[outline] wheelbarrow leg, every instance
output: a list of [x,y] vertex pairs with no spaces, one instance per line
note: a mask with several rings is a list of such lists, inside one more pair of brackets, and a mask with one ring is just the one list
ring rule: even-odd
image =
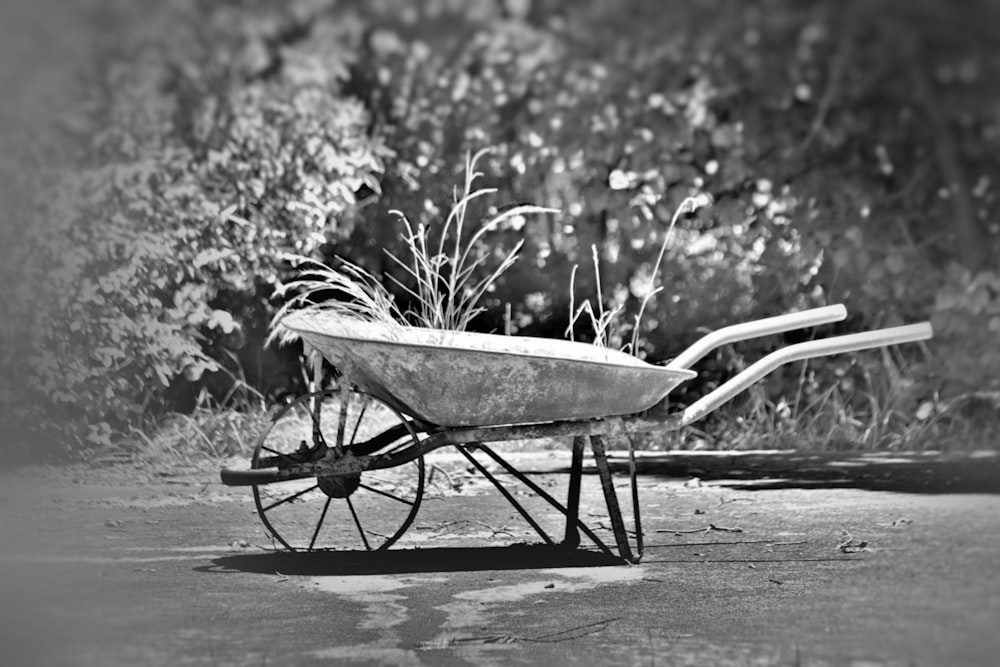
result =
[[573,440],[572,455],[567,503],[566,527],[564,539],[562,545],[569,549],[575,549],[579,547],[580,539],[578,524],[583,458],[586,439],[585,436],[575,436]]
[[635,563],[639,560],[634,558],[629,543],[620,508],[614,488],[613,481],[607,459],[606,452],[601,436],[594,435],[590,436],[592,449],[602,486],[609,515],[620,556],[630,563]]

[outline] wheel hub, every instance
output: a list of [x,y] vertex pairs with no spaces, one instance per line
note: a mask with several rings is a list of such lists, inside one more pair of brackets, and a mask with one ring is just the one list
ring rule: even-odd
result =
[[333,476],[317,477],[317,484],[321,491],[331,498],[346,498],[353,494],[358,488],[360,484],[361,474],[357,474]]

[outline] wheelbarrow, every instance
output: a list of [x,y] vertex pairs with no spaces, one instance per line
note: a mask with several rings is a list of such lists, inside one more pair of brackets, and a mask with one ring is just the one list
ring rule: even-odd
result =
[[[686,408],[672,410],[666,398],[677,385],[696,376],[691,367],[716,348],[726,344],[844,320],[846,307],[835,305],[725,327],[704,336],[665,365],[652,365],[625,353],[580,342],[438,330],[346,319],[322,310],[299,311],[286,316],[281,324],[301,337],[306,351],[314,360],[314,391],[277,410],[253,451],[249,469],[223,469],[221,475],[224,485],[252,487],[258,517],[279,545],[290,550],[385,549],[396,543],[413,523],[423,499],[426,480],[425,454],[452,446],[502,494],[548,545],[558,544],[475,454],[480,453],[566,517],[565,532],[559,544],[572,550],[580,546],[581,533],[607,554],[615,554],[578,516],[584,453],[588,441],[600,480],[618,556],[628,562],[637,562],[642,556],[641,515],[632,450],[629,459],[636,550],[632,548],[609,467],[604,438],[677,430],[700,420],[784,364],[818,357],[931,339],[931,325],[921,323],[794,344],[770,353]],[[572,451],[567,501],[563,504],[485,443],[571,437]],[[322,358],[340,372],[335,389],[321,390]]]

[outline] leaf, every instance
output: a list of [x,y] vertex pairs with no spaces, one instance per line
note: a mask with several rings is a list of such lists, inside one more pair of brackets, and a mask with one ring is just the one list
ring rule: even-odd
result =
[[613,190],[624,190],[633,187],[633,180],[626,173],[619,169],[615,169],[610,174],[608,180],[609,187]]
[[231,313],[217,309],[212,311],[207,321],[207,326],[212,329],[220,330],[224,333],[228,334],[238,329],[239,325],[234,319]]
[[899,275],[903,273],[907,267],[903,256],[898,253],[890,253],[886,259],[886,267],[893,275]]
[[206,249],[197,254],[193,259],[192,263],[195,268],[201,268],[208,265],[213,264],[223,259],[227,259],[235,254],[232,249]]
[[936,411],[936,407],[933,401],[924,401],[919,407],[915,415],[916,419],[919,421],[927,421]]
[[833,253],[833,260],[834,266],[838,269],[843,269],[849,265],[855,253],[849,247],[840,247]]
[[195,382],[199,380],[205,372],[213,372],[218,370],[218,365],[210,360],[206,359],[200,359],[188,365],[184,368],[183,375],[188,381]]
[[164,388],[169,387],[170,383],[170,379],[166,371],[159,365],[155,365],[153,368],[155,374],[160,383]]

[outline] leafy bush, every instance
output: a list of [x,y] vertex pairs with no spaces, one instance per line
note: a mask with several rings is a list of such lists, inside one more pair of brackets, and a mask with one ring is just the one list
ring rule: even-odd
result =
[[[385,196],[372,207],[423,211],[429,220],[440,207],[442,178],[471,144],[498,144],[490,172],[509,175],[498,187],[520,201],[534,201],[563,210],[564,216],[509,230],[503,248],[526,236],[521,259],[498,283],[484,327],[498,329],[504,304],[511,303],[522,333],[561,336],[569,320],[569,290],[551,289],[599,249],[604,300],[627,320],[635,315],[673,211],[686,196],[705,190],[717,203],[681,223],[663,264],[665,291],[647,315],[637,346],[651,359],[667,358],[696,336],[698,329],[829,302],[845,301],[854,315],[844,327],[857,330],[949,315],[938,296],[950,263],[967,267],[971,279],[998,250],[997,200],[988,165],[1000,134],[982,99],[998,99],[984,84],[997,65],[975,49],[990,45],[972,26],[997,16],[991,9],[952,13],[944,3],[922,2],[910,9],[882,6],[843,12],[823,2],[748,5],[727,14],[712,4],[635,2],[609,4],[531,3],[526,13],[484,2],[464,11],[444,2],[410,14],[397,2],[376,3],[367,10],[375,29],[367,42],[373,76],[360,80],[356,89],[383,127],[397,155],[382,180]],[[989,342],[988,316],[977,314],[969,329],[946,328],[933,363],[913,362],[924,398],[957,390],[963,364],[992,369],[999,354]],[[790,401],[798,390],[797,374],[791,371],[771,383]],[[718,356],[703,375],[711,382],[733,370],[732,362]],[[581,271],[575,277],[580,292],[593,294],[597,272]],[[352,240],[362,262],[370,229],[357,229]],[[989,371],[965,376],[975,386],[990,386]],[[750,358],[771,341],[743,345]],[[895,39],[901,24],[911,27],[908,40]],[[941,363],[950,354],[964,358],[962,364]],[[621,34],[621,39],[592,39],[596,35]],[[907,354],[918,361],[923,352],[912,347]]]
[[[853,5],[852,12],[818,0],[741,4],[662,2],[599,3],[377,0],[366,2],[236,0],[210,4],[181,0],[141,9],[123,0],[78,10],[96,26],[93,51],[64,85],[73,104],[39,163],[59,166],[14,182],[34,182],[9,204],[12,221],[36,220],[4,228],[3,244],[16,250],[0,275],[18,288],[5,297],[3,374],[27,380],[0,393],[0,398],[36,423],[41,413],[84,426],[83,436],[106,442],[115,430],[167,408],[179,383],[230,385],[260,344],[276,305],[269,299],[288,267],[277,259],[286,252],[322,260],[341,255],[371,273],[407,284],[409,273],[385,255],[406,250],[390,211],[403,210],[417,239],[454,204],[452,186],[468,152],[496,145],[482,166],[508,201],[538,203],[564,213],[530,219],[487,208],[502,220],[488,235],[498,261],[519,248],[519,257],[485,294],[477,329],[499,330],[508,303],[518,332],[561,337],[570,322],[570,274],[598,249],[602,302],[630,322],[638,314],[674,211],[688,197],[705,191],[716,203],[680,219],[662,263],[663,294],[647,306],[634,347],[653,361],[670,357],[705,328],[833,301],[849,303],[853,330],[933,316],[940,332],[932,360],[906,360],[917,381],[905,410],[995,386],[996,280],[989,263],[998,248],[996,185],[990,175],[1000,139],[993,103],[997,62],[980,56],[990,43],[976,26],[992,24],[996,10],[983,4],[958,13],[937,0],[898,5]],[[808,392],[793,369],[767,385],[769,415]],[[740,354],[707,360],[702,379],[710,385],[739,365]],[[253,363],[246,379],[265,392],[266,374],[289,372]],[[597,275],[581,269],[574,280],[578,293],[595,294]],[[823,382],[844,369],[833,362],[809,367]],[[741,347],[748,358],[766,350],[762,341]],[[413,296],[393,288],[406,306]]]
[[[100,53],[82,107],[93,112],[76,120],[90,135],[79,163],[58,178],[39,216],[45,222],[23,244],[20,266],[44,284],[48,299],[21,299],[21,309],[31,326],[20,335],[30,341],[24,356],[5,360],[8,367],[27,361],[35,399],[44,396],[47,410],[91,442],[108,442],[116,430],[138,421],[179,377],[195,382],[206,372],[219,371],[222,359],[207,356],[212,343],[239,348],[242,321],[256,297],[278,283],[280,252],[315,253],[366,194],[378,192],[378,176],[390,151],[368,132],[369,114],[358,101],[340,92],[351,58],[351,28],[331,19],[314,21],[310,38],[287,43],[286,31],[304,18],[269,11],[257,17],[224,6],[204,15],[198,2],[171,4],[121,26],[125,38]],[[221,306],[235,294],[236,311]]]
[[1000,356],[997,352],[997,343],[1000,339],[1000,272],[988,270],[976,273],[953,263],[945,272],[945,280],[938,291],[934,307],[935,347],[938,351],[937,364],[932,370],[940,379],[940,386],[944,394],[953,398],[976,393],[987,394],[1000,392]]

